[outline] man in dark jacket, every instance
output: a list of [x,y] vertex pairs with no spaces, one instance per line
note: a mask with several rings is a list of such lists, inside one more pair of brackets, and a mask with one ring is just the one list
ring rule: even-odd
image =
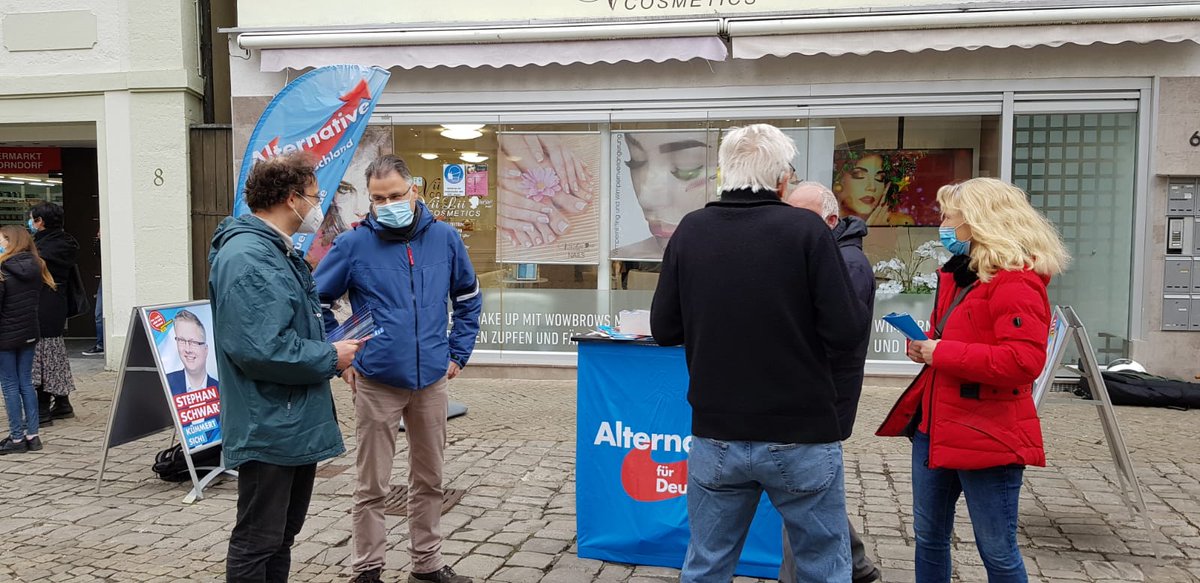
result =
[[[470,583],[471,579],[454,573],[441,554],[442,538],[439,528],[443,498],[442,472],[447,431],[448,382],[464,367],[473,351],[482,303],[477,279],[462,238],[454,228],[437,220],[418,199],[412,175],[404,160],[387,154],[374,160],[366,169],[366,182],[371,202],[371,214],[353,230],[339,236],[315,273],[321,301],[329,305],[347,293],[356,314],[368,308],[383,334],[371,339],[343,377],[355,392],[357,450],[353,519],[352,581],[366,583],[380,582],[388,545],[384,503],[388,494],[399,424],[404,420],[409,460],[408,529],[412,570],[408,582]],[[337,324],[330,310],[326,309],[326,328],[331,331]],[[447,315],[453,306],[453,326],[447,335]]]
[[68,313],[71,272],[76,267],[79,245],[75,238],[64,230],[64,209],[56,203],[46,202],[32,207],[27,224],[34,236],[35,246],[56,284],[56,289],[44,288],[41,293],[38,313],[42,337],[39,342],[35,379],[42,425],[51,425],[53,420],[75,417],[69,395],[75,388],[63,339]]
[[[864,303],[869,314],[873,312],[875,292],[875,277],[869,260],[862,249],[862,242],[867,233],[867,224],[861,219],[853,216],[838,220],[839,205],[836,196],[824,185],[814,182],[801,182],[790,190],[785,198],[788,204],[817,213],[833,231],[848,272],[855,296]],[[869,340],[869,323],[862,331],[862,341],[855,349],[848,351],[830,351],[829,356],[837,398],[837,412],[843,440],[850,438],[855,420],[864,377],[864,369]],[[880,579],[880,571],[867,556],[863,542],[851,523],[849,530],[851,545],[852,583],[867,583]],[[795,583],[794,557],[790,549],[787,533],[785,528],[783,556],[779,579],[780,583]]]
[[292,244],[292,235],[315,221],[306,218],[321,205],[312,159],[303,153],[275,157],[254,165],[246,182],[245,199],[253,214],[224,220],[214,234],[210,256],[211,270],[209,284],[219,376],[224,459],[228,467],[239,470],[237,516],[228,544],[227,582],[287,581],[290,564],[290,547],[303,524],[313,488],[316,463],[345,452],[328,380],[349,365],[360,344],[355,340],[331,344],[325,340],[315,285],[307,265]]
[[758,124],[727,131],[718,153],[723,182],[721,199],[685,216],[668,245],[651,311],[652,335],[661,346],[683,344],[690,375],[688,399],[692,407],[692,441],[688,463],[688,513],[691,537],[681,576],[681,583],[730,581],[757,504],[764,489],[784,519],[796,557],[798,581],[849,581],[851,572],[845,510],[841,440],[843,432],[836,413],[837,396],[826,354],[831,350],[851,350],[858,346],[869,315],[854,295],[843,261],[828,227],[813,213],[786,205],[779,196],[793,176],[789,163],[796,151],[793,141],[772,125]]

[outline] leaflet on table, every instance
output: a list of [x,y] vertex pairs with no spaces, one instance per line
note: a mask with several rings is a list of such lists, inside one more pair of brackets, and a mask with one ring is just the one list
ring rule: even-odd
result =
[[383,333],[383,328],[376,326],[371,309],[365,309],[351,315],[346,321],[329,333],[327,341],[334,342],[345,340],[356,340],[365,341]]
[[600,325],[595,332],[599,335],[616,340],[636,340],[648,337],[647,336],[620,332],[610,326]]
[[928,340],[927,335],[909,314],[892,312],[882,318],[886,322],[897,330],[909,340],[918,341]]

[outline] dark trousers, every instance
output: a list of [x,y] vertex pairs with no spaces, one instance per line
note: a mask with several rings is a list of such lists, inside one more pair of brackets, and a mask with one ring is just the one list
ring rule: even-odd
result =
[[230,537],[227,559],[226,583],[274,583],[287,581],[290,567],[290,549],[304,522],[311,497],[315,476],[316,464],[300,466],[281,466],[252,461],[238,467],[238,489],[237,520]]

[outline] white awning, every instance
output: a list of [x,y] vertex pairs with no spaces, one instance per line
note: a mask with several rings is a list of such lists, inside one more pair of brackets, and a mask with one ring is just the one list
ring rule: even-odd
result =
[[299,69],[346,63],[407,69],[441,67],[492,67],[584,63],[582,64],[650,61],[661,62],[672,60],[685,61],[697,58],[721,62],[728,57],[728,50],[721,38],[711,37],[641,38],[613,40],[589,40],[479,44],[456,44],[262,49],[261,71],[280,71],[286,68]]
[[757,59],[764,56],[813,55],[865,55],[879,52],[890,53],[895,52],[948,51],[954,49],[976,50],[982,48],[1029,48],[1040,46],[1076,45],[1165,42],[1174,43],[1189,41],[1200,43],[1200,24],[1193,21],[1180,22],[1159,22],[990,27],[829,32],[752,36],[734,36],[732,42],[734,59]]

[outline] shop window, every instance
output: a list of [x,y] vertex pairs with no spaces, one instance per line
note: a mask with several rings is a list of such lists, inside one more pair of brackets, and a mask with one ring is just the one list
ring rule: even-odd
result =
[[1073,258],[1069,272],[1051,281],[1048,292],[1052,304],[1072,306],[1087,325],[1101,363],[1127,356],[1129,349],[1128,333],[1133,239],[1133,208],[1135,192],[1137,128],[1137,113],[1091,113],[1021,115],[1015,116],[1013,182],[1028,192],[1032,203],[1058,227]]
[[892,311],[906,311],[922,321],[931,310],[938,258],[936,190],[944,184],[973,177],[999,175],[999,121],[995,116],[726,120],[589,124],[515,124],[455,126],[371,126],[339,191],[329,231],[333,235],[361,220],[369,210],[363,171],[372,157],[392,151],[407,160],[429,209],[461,233],[483,288],[484,310],[477,350],[572,352],[571,336],[616,323],[622,310],[649,309],[664,249],[682,216],[718,198],[717,150],[723,129],[763,121],[781,127],[799,146],[793,163],[799,179],[820,182],[838,193],[842,216],[858,216],[870,225],[863,247],[876,268],[880,286],[869,359],[904,360],[903,340],[877,318]]
[[12,174],[0,175],[0,225],[25,225],[29,211],[32,207],[45,202],[50,202],[63,205],[62,174],[57,172],[53,174]]
[[839,217],[860,217],[869,227],[862,246],[875,270],[877,290],[868,360],[906,360],[904,339],[880,319],[889,312],[908,313],[923,323],[931,312],[937,281],[936,271],[948,257],[938,239],[937,229],[942,218],[935,197],[940,186],[976,177],[999,175],[1000,145],[999,116],[956,116],[952,117],[905,117],[818,119],[808,122],[811,128],[832,128],[834,134],[833,161],[830,173],[810,178],[831,187],[839,201]]

